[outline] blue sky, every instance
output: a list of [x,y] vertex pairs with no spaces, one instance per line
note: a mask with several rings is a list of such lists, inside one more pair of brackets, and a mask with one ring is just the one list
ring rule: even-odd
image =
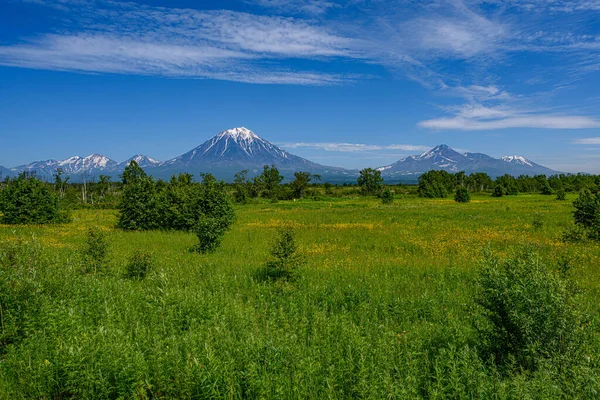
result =
[[119,162],[138,152],[162,161],[182,154],[224,129],[244,125],[262,137],[294,153],[323,164],[350,167],[381,166],[442,143],[458,149],[499,156],[518,154],[561,171],[600,173],[600,0],[455,0],[445,1],[319,0],[123,1],[89,0],[0,0],[0,165],[11,167],[37,160],[101,153]]

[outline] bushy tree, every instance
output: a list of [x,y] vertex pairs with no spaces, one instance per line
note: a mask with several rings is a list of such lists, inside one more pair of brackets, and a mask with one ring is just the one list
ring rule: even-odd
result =
[[276,199],[280,192],[281,188],[281,183],[284,178],[280,173],[278,169],[273,165],[269,166],[264,164],[263,171],[259,176],[255,178],[255,185],[261,189],[262,196],[267,198]]
[[504,188],[500,185],[496,185],[494,188],[492,195],[494,197],[500,197],[504,196],[505,192]]
[[204,174],[201,186],[201,195],[198,199],[197,208],[199,212],[194,231],[199,239],[199,243],[195,249],[202,253],[213,252],[220,244],[223,237],[235,220],[235,213],[223,182],[219,182],[210,174]]
[[234,198],[236,203],[243,204],[247,203],[248,199],[251,195],[251,182],[247,179],[248,170],[243,170],[236,173],[234,177]]
[[90,228],[87,234],[85,246],[82,250],[82,255],[84,267],[84,272],[89,273],[93,272],[95,274],[106,266],[108,254],[108,245],[105,234],[97,228]]
[[422,174],[419,178],[418,193],[419,197],[430,198],[445,198],[454,191],[455,183],[455,177],[451,174],[442,170],[432,170]]
[[518,187],[517,179],[511,175],[507,174],[501,176],[496,179],[496,184],[504,188],[504,194],[511,195],[518,195],[519,190]]
[[58,197],[54,194],[49,186],[34,176],[23,173],[14,179],[7,178],[3,188],[0,192],[0,222],[6,224],[33,224],[64,223],[70,221],[70,214],[63,206]]
[[485,190],[493,188],[493,182],[489,175],[483,172],[471,173],[467,178],[467,185],[469,190],[473,192],[481,192]]
[[487,353],[485,358],[491,355],[497,364],[508,367],[515,365],[520,368],[535,371],[544,360],[554,359],[560,362],[576,360],[582,344],[580,315],[576,306],[574,287],[565,277],[566,271],[555,271],[547,267],[536,254],[527,251],[522,254],[507,260],[499,260],[488,253],[483,263],[477,283],[477,294],[475,300],[479,307],[479,317],[476,321],[478,330],[481,336],[481,346]]
[[562,201],[566,200],[566,193],[564,189],[560,188],[556,193],[556,200],[558,200]]
[[226,228],[222,224],[217,218],[207,217],[202,217],[198,222],[194,231],[199,241],[199,242],[194,248],[194,250],[203,254],[214,252],[219,247],[226,232]]
[[148,274],[154,267],[154,258],[151,253],[143,251],[137,250],[130,258],[127,263],[126,268],[125,278],[141,280],[145,278]]
[[546,180],[545,184],[543,184],[540,190],[540,193],[544,195],[552,195],[554,192],[548,182]]
[[304,196],[306,190],[311,181],[315,180],[319,180],[322,178],[318,175],[314,175],[308,172],[304,172],[300,171],[294,173],[294,181],[290,182],[290,186],[292,190],[295,197],[302,199]]
[[275,279],[281,279],[288,280],[294,277],[294,274],[298,267],[302,265],[303,259],[301,255],[297,253],[298,247],[295,238],[295,234],[293,229],[289,227],[285,227],[279,230],[277,239],[270,251],[271,257],[267,262],[265,271],[268,278]]
[[381,193],[380,197],[382,202],[382,204],[392,204],[394,199],[394,195],[390,189],[389,188],[385,188]]
[[364,195],[377,195],[381,192],[383,185],[384,181],[381,175],[381,171],[370,168],[365,168],[360,171],[360,174],[357,180],[357,184],[361,187],[361,190]]
[[132,160],[130,164],[126,167],[122,175],[123,190],[121,201],[118,206],[119,212],[117,227],[126,230],[148,230],[161,228],[161,217],[158,207],[157,189],[155,181],[145,173],[135,160]]
[[[169,183],[161,181],[156,182],[143,171],[133,160],[123,174],[123,184],[124,188],[120,210],[118,226],[123,229],[145,230],[152,229],[163,229],[189,231],[195,232],[199,237],[201,244],[197,249],[203,252],[208,251],[219,244],[221,238],[229,228],[235,219],[235,213],[229,196],[223,182],[219,182],[210,174],[202,174],[202,183],[193,183],[193,176],[189,174],[181,174],[172,177]],[[204,239],[212,235],[218,238],[218,240]],[[212,244],[206,245],[202,244],[212,240]]]
[[587,189],[581,191],[579,196],[573,204],[576,209],[574,213],[574,220],[576,224],[581,226],[588,231],[588,235],[591,239],[600,240],[600,193],[593,193]]
[[454,198],[456,202],[465,203],[470,202],[470,194],[468,190],[464,187],[460,187],[455,191],[455,195]]

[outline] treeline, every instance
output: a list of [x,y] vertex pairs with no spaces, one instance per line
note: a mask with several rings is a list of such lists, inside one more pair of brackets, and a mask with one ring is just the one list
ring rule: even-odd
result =
[[[242,204],[258,199],[266,199],[271,201],[310,198],[357,196],[363,195],[389,198],[395,194],[416,195],[427,198],[443,198],[455,195],[458,188],[465,189],[470,193],[489,193],[494,196],[515,195],[521,193],[533,193],[548,194],[577,193],[584,189],[589,189],[593,192],[600,191],[600,175],[574,174],[558,174],[547,177],[543,175],[529,176],[523,175],[516,177],[507,174],[493,179],[484,172],[468,174],[464,172],[450,173],[439,170],[432,170],[420,176],[417,184],[390,184],[385,182],[380,171],[370,168],[362,169],[356,181],[337,184],[322,181],[320,176],[300,171],[295,173],[291,181],[284,183],[284,177],[276,167],[265,165],[261,173],[254,177],[249,177],[250,173],[247,169],[236,173],[233,183],[223,183],[224,190],[228,192],[236,203]],[[53,183],[39,182],[38,188],[42,187],[53,192],[56,198],[67,208],[100,208],[113,209],[118,208],[124,193],[123,181],[113,181],[109,176],[101,175],[96,179],[90,179],[86,182],[73,183],[57,169]],[[156,187],[161,190],[173,183],[173,179],[166,181],[154,180]],[[19,178],[7,178],[0,183],[0,189],[9,182],[19,180]],[[184,173],[174,179],[193,180],[191,175]],[[32,174],[24,177],[33,178]]]
[[466,189],[470,192],[491,192],[493,196],[498,197],[505,195],[516,195],[520,193],[537,193],[547,195],[555,194],[560,195],[565,192],[579,192],[584,189],[595,191],[600,191],[600,175],[572,174],[562,174],[547,176],[542,174],[533,176],[521,175],[517,177],[507,174],[498,177],[494,180],[485,173],[473,173],[468,176],[465,172],[451,173],[441,170],[433,170],[419,176],[418,191],[419,197],[432,198],[444,198],[454,193],[460,188]]

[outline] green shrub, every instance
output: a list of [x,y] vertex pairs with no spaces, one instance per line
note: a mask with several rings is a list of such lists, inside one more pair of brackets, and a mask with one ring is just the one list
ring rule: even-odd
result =
[[298,247],[293,229],[288,226],[279,230],[277,239],[270,251],[271,258],[267,261],[264,272],[267,277],[273,280],[289,280],[293,278],[296,271],[303,263],[303,259],[301,255],[297,253]]
[[219,247],[226,232],[226,229],[220,221],[216,218],[204,217],[199,220],[195,230],[195,233],[198,238],[199,242],[194,248],[194,250],[203,254],[214,252]]
[[504,188],[501,186],[500,185],[496,185],[494,188],[492,195],[494,197],[502,197],[504,194]]
[[379,195],[382,189],[384,182],[384,180],[381,175],[381,171],[370,168],[365,168],[360,171],[360,175],[357,179],[357,184],[361,189],[362,195]]
[[564,189],[559,189],[556,193],[556,200],[558,200],[562,201],[566,200],[566,193]]
[[542,187],[540,191],[541,194],[546,195],[551,195],[554,193],[551,187],[546,180],[545,183]]
[[587,230],[580,225],[573,225],[566,228],[562,233],[561,240],[566,243],[578,243],[584,241],[587,237]]
[[125,277],[129,279],[137,279],[141,280],[145,278],[151,269],[152,270],[154,267],[154,259],[151,253],[138,250],[131,256],[126,266],[126,272]]
[[106,240],[106,236],[102,231],[97,228],[90,228],[88,231],[85,246],[82,252],[82,256],[84,264],[84,272],[88,273],[92,272],[95,274],[106,266],[108,251],[108,244]]
[[471,202],[470,201],[470,194],[469,192],[466,188],[462,187],[456,190],[454,198],[456,202],[463,203]]
[[218,182],[211,174],[203,174],[201,183],[194,183],[192,175],[184,173],[172,177],[169,183],[160,180],[156,182],[143,171],[133,160],[123,174],[123,193],[119,207],[119,216],[117,227],[128,230],[146,230],[161,229],[187,231],[197,231],[200,219],[216,219],[221,227],[226,231],[235,219],[235,212],[223,182]]
[[573,204],[576,209],[574,213],[574,222],[587,230],[588,237],[595,240],[600,240],[600,193],[593,193],[587,189],[581,191],[579,196]]
[[7,224],[36,224],[59,223],[66,223],[70,221],[70,215],[68,211],[62,207],[58,197],[50,190],[49,186],[37,178],[24,173],[13,179],[9,179],[5,180],[3,189],[0,192],[0,223]]
[[455,179],[454,175],[442,170],[432,170],[422,174],[419,178],[418,191],[419,197],[428,198],[445,198],[454,191],[455,183]]
[[389,188],[385,188],[381,194],[380,197],[383,205],[384,204],[392,204],[394,199],[394,195],[393,194]]
[[17,343],[27,336],[29,323],[39,311],[43,289],[36,278],[39,274],[40,249],[37,243],[20,241],[6,241],[0,242],[0,318],[0,358],[10,345]]
[[131,161],[130,165],[126,167],[122,175],[123,191],[118,208],[119,212],[117,224],[118,228],[126,230],[145,230],[158,229],[161,227],[160,220],[161,213],[159,212],[157,200],[157,183],[142,170],[135,161]]
[[544,225],[543,220],[540,214],[539,213],[535,213],[532,223],[532,228],[535,230],[539,230],[544,227],[542,226]]
[[517,367],[533,371],[546,361],[558,363],[575,361],[583,343],[581,319],[575,301],[575,291],[572,284],[559,273],[545,266],[537,255],[530,251],[525,251],[520,255],[507,260],[496,259],[491,254],[487,254],[480,270],[475,301],[479,308],[479,318],[477,324],[485,360],[492,356],[496,363],[507,368]]

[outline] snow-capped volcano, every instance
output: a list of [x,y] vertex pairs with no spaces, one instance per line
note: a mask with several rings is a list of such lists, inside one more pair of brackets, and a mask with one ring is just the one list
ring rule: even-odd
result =
[[[164,163],[165,166],[184,166],[209,163],[208,165],[215,163],[220,164],[226,163],[243,164],[252,163],[261,166],[265,164],[273,164],[286,163],[295,157],[265,140],[246,128],[242,127],[222,131],[201,145],[182,155]],[[300,162],[312,163],[310,161],[298,158]]]
[[283,175],[289,178],[297,171],[304,171],[327,176],[339,177],[354,176],[357,172],[335,167],[327,167],[294,155],[276,146],[244,127],[239,127],[222,131],[199,146],[180,156],[165,162],[157,168],[159,176],[166,177],[170,174],[184,171],[192,173],[205,172],[210,172],[220,179],[232,180],[235,172],[246,169],[252,175],[259,173],[265,165],[275,165]]
[[557,172],[532,162],[521,156],[507,156],[497,159],[482,153],[460,153],[445,145],[439,145],[419,155],[406,157],[393,164],[379,168],[384,177],[398,178],[404,176],[417,176],[430,170],[443,170],[453,173],[463,171],[467,173],[484,172],[493,177],[508,174],[516,176],[523,174],[527,175],[544,174],[553,174]]

